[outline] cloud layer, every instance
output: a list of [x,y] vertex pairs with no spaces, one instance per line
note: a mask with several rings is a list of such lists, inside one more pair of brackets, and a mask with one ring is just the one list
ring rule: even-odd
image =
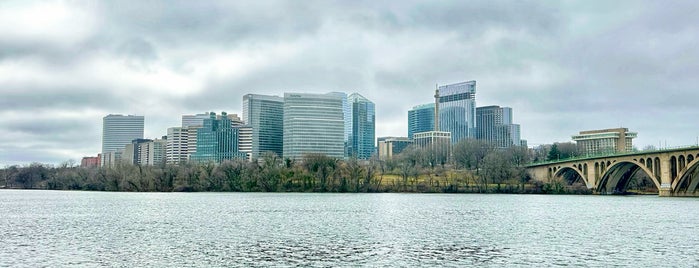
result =
[[522,124],[522,135],[532,145],[562,141],[581,130],[623,126],[640,133],[635,146],[696,144],[699,134],[697,100],[699,96],[699,52],[696,48],[699,4],[693,1],[667,3],[655,1],[567,1],[563,3],[534,1],[393,1],[234,1],[229,3],[197,1],[40,1],[0,2],[0,126],[5,134],[0,136],[0,166],[33,162],[57,163],[100,152],[102,117],[110,113],[137,114],[146,116],[146,137],[164,136],[167,127],[179,125],[181,115],[209,111],[241,113],[242,95],[249,93],[281,95],[285,92],[358,92],[377,103],[377,136],[406,136],[408,108],[430,101],[435,85],[477,79],[477,104],[513,107],[516,122]]

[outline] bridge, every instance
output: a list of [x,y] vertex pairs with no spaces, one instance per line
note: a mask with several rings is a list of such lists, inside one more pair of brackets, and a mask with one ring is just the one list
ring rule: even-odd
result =
[[637,152],[600,156],[594,156],[531,164],[527,168],[529,175],[535,180],[546,182],[557,180],[562,180],[570,183],[581,182],[594,192],[600,194],[614,194],[626,192],[628,185],[632,178],[646,177],[650,179],[658,190],[660,196],[699,196],[697,189],[699,182],[699,146]]

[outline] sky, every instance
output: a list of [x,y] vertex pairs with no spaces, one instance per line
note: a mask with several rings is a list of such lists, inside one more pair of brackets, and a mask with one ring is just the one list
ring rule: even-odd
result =
[[521,124],[521,135],[531,146],[571,140],[571,136],[583,130],[624,127],[638,133],[635,147],[692,145],[699,143],[699,45],[699,1],[682,1],[348,1],[9,1],[0,2],[0,166],[37,162],[54,164],[96,155],[101,150],[102,118],[109,113],[145,115],[145,138],[156,138],[166,134],[166,128],[181,125],[181,115],[208,112],[242,113],[242,96],[251,93],[283,96],[284,92],[324,93],[334,91],[357,92],[376,103],[376,136],[407,136],[407,110],[416,105],[432,102],[435,86],[473,80],[477,81],[476,106],[496,105],[513,107],[515,123]]

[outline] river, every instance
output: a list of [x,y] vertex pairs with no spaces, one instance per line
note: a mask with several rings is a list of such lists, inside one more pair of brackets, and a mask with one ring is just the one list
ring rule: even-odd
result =
[[441,194],[326,194],[304,193],[133,193],[0,190],[0,267],[55,267],[60,266],[109,267],[334,266],[563,266],[675,266],[684,267],[699,266],[699,199],[646,196],[588,196]]

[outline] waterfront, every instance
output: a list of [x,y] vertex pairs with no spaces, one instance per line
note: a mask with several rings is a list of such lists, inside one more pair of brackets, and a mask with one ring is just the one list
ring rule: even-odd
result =
[[0,195],[0,237],[3,242],[0,251],[0,267],[75,266],[156,266],[379,266],[542,266],[565,265],[596,266],[697,266],[699,262],[696,252],[699,242],[695,227],[698,219],[699,200],[650,196],[609,196],[390,194],[233,193],[131,193],[1,190]]

